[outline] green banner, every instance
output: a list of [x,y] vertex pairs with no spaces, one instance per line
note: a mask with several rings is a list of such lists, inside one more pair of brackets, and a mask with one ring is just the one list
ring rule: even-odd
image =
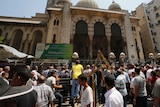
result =
[[70,44],[46,44],[41,43],[37,44],[35,57],[37,58],[44,59],[71,59],[73,48],[74,47]]
[[3,43],[4,37],[2,36],[0,36],[0,43]]

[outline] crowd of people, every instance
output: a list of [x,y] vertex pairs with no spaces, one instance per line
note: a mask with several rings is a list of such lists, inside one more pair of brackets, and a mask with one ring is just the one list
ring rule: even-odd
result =
[[[10,66],[0,67],[0,107],[50,107],[56,107],[54,102],[56,98],[58,101],[57,107],[62,107],[63,99],[63,94],[58,91],[58,89],[62,89],[64,88],[63,84],[57,84],[58,80],[59,82],[61,78],[71,78],[71,93],[70,103],[73,107],[75,102],[81,104],[81,107],[95,107],[97,102],[105,107],[127,107],[128,102],[134,106],[132,107],[147,107],[147,100],[154,100],[154,107],[160,107],[160,67],[158,66],[154,67],[154,66],[150,64],[138,65],[133,64],[129,64],[125,67],[122,63],[117,66],[112,66],[113,70],[107,69],[107,66],[98,65],[90,64],[85,65],[81,64],[80,60],[78,59],[72,62],[71,69],[66,65],[61,66],[56,64],[52,65],[49,65],[46,69],[41,66],[34,66],[32,69],[28,64],[24,67],[16,67],[11,70]],[[90,77],[93,76],[94,80]],[[14,87],[16,90],[13,91]]]

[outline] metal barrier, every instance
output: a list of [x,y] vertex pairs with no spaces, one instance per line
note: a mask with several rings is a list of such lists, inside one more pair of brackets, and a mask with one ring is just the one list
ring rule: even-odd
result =
[[[71,78],[60,78],[59,82],[58,80],[57,83],[58,85],[62,85],[64,87],[61,89],[56,89],[56,91],[58,91],[62,96],[63,94],[63,101],[62,105],[67,106],[68,105],[69,106],[70,105],[69,101],[71,100],[71,84],[70,80],[71,82]],[[53,102],[56,104],[58,102],[57,99]],[[67,103],[67,101],[68,101],[68,102]]]

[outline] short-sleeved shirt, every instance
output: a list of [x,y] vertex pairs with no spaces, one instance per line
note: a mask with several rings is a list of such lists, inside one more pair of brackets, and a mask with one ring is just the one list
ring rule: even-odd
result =
[[90,105],[90,107],[93,107],[93,92],[90,86],[88,86],[84,91],[82,87],[81,93],[82,97],[81,95],[81,107],[86,107],[89,103]]
[[83,67],[81,64],[75,64],[77,65],[73,65],[72,68],[72,73],[73,71],[72,75],[72,79],[78,79],[78,76],[82,73]]
[[46,83],[49,87],[50,86],[53,91],[54,93],[55,91],[55,87],[54,89],[53,84],[56,84],[56,78],[52,76],[51,76],[47,78]]
[[126,96],[127,95],[126,82],[126,78],[124,74],[119,75],[116,79],[115,86],[115,87],[119,89],[119,92],[123,95],[121,96]]
[[139,85],[138,96],[141,97],[147,96],[146,85],[146,81],[145,77],[140,74],[141,75],[136,76],[134,79],[134,83],[135,87],[137,85]]
[[37,99],[37,103],[38,107],[48,107],[49,101],[54,101],[55,97],[52,90],[49,86],[44,83],[43,84],[39,84],[36,86],[34,86],[35,91],[37,92],[37,97],[38,95]]
[[154,97],[160,98],[160,78],[156,80],[152,93]]

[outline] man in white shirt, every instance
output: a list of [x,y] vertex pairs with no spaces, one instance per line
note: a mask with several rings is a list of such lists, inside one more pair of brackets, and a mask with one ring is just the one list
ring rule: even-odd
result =
[[146,76],[147,82],[150,77],[151,79],[151,73],[153,70],[151,65],[147,65],[146,68],[147,69]]
[[108,74],[104,77],[105,83],[105,84],[107,91],[105,94],[105,103],[104,107],[123,107],[124,105],[123,101],[123,97],[119,91],[114,87],[115,83],[115,79],[113,75],[112,74]]
[[115,86],[118,91],[122,94],[124,102],[124,107],[128,106],[127,105],[127,96],[128,92],[127,94],[126,82],[126,78],[123,72],[125,72],[123,70],[119,69],[117,72],[118,75],[115,82]]
[[78,76],[78,81],[81,86],[82,86],[81,91],[81,107],[93,107],[93,93],[92,88],[88,85],[87,80],[87,76],[83,74],[82,74]]
[[58,78],[58,75],[57,75],[55,70],[53,69],[54,70],[50,70],[48,73],[48,77],[46,81],[46,84],[50,86],[51,87],[54,94],[56,98],[57,100],[58,98],[58,106],[56,107],[61,107],[62,105],[63,100],[63,96],[57,91],[55,90],[57,89],[61,89],[64,87],[62,85],[58,85],[57,86],[56,81],[59,81],[60,78]]
[[146,64],[146,71],[147,69],[146,74],[146,78],[147,82],[146,86],[147,90],[147,96],[150,97],[151,95],[151,83],[150,85],[149,80],[151,77],[151,72],[153,71],[152,66],[148,64],[147,66]]

